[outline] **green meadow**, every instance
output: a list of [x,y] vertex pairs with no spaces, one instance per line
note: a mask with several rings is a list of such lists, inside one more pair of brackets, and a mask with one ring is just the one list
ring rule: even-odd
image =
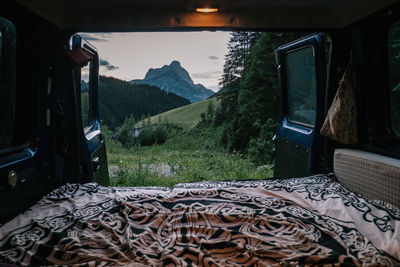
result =
[[[172,110],[161,114],[162,121],[167,121],[174,127],[167,127],[167,141],[161,145],[143,146],[136,144],[126,146],[111,139],[109,131],[105,131],[111,186],[154,186],[171,187],[178,183],[206,181],[263,179],[272,177],[272,165],[258,166],[245,155],[226,151],[219,143],[223,128],[212,127],[205,123],[201,123],[201,113],[205,113],[211,100],[217,106],[217,102],[214,98]],[[151,124],[155,124],[161,120],[157,116],[150,118]],[[136,124],[141,126],[145,122],[140,122]]]
[[[184,128],[191,128],[197,125],[201,119],[201,113],[206,113],[209,103],[212,102],[215,109],[218,105],[219,101],[215,97],[199,102],[190,104],[182,107],[176,108],[166,112],[150,117],[150,125],[157,124],[161,121],[162,122],[166,122],[174,124]],[[147,123],[147,119],[137,123],[137,127],[144,124]]]

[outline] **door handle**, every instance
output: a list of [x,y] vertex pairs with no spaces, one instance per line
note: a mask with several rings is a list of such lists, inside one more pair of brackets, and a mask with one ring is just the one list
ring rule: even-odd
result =
[[94,171],[96,171],[100,169],[100,161],[99,157],[96,157],[92,159],[92,167]]

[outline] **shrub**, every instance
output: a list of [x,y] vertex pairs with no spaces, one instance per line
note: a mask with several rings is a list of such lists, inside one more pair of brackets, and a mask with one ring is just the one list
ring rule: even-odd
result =
[[272,160],[272,156],[275,145],[272,139],[275,133],[277,124],[274,120],[268,119],[262,126],[257,120],[254,124],[253,127],[261,129],[259,136],[250,139],[247,149],[247,153],[252,161],[258,164],[266,164],[267,162]]
[[155,143],[160,144],[158,145],[165,143],[165,142],[167,139],[167,131],[164,127],[160,126],[158,126],[154,131],[154,133]]
[[129,133],[130,129],[134,128],[135,122],[135,120],[133,116],[132,115],[128,117],[126,117],[124,122],[120,129],[119,134],[118,140],[123,144],[126,146],[130,147],[133,144],[132,139],[129,135]]
[[164,144],[167,139],[167,131],[165,127],[159,126],[155,128],[153,128],[153,127],[142,130],[136,140],[141,146],[150,146],[157,143],[158,144]]
[[138,136],[136,140],[141,146],[151,146],[154,142],[154,140],[153,131],[149,128],[142,130]]

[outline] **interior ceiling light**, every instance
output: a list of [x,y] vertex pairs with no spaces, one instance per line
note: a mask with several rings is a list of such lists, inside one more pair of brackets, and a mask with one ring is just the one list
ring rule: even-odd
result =
[[202,13],[213,13],[218,12],[218,8],[196,8],[196,11]]

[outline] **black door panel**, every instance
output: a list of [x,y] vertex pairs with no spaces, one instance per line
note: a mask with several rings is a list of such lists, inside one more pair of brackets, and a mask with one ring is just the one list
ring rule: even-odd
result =
[[318,163],[321,141],[319,131],[324,119],[324,110],[326,75],[325,50],[324,47],[324,36],[320,34],[311,35],[278,48],[276,52],[280,84],[281,99],[280,118],[277,130],[276,149],[276,158],[274,176],[281,178],[306,176],[315,172]]
[[83,160],[81,168],[82,176],[95,181],[102,185],[109,185],[109,177],[105,142],[101,132],[98,103],[98,80],[99,58],[96,48],[78,35],[74,35],[72,49],[83,49],[84,53],[88,54],[88,61],[83,63],[81,68],[77,68],[75,75],[75,82],[79,105],[81,120],[80,119],[81,129],[81,152]]
[[292,141],[277,137],[276,141],[276,145],[279,149],[277,151],[277,158],[282,159],[288,159],[284,161],[280,160],[275,166],[275,173],[279,173],[279,177],[302,177],[307,175],[309,168],[309,164],[308,160],[303,159],[310,159],[310,152],[309,148],[298,144]]

